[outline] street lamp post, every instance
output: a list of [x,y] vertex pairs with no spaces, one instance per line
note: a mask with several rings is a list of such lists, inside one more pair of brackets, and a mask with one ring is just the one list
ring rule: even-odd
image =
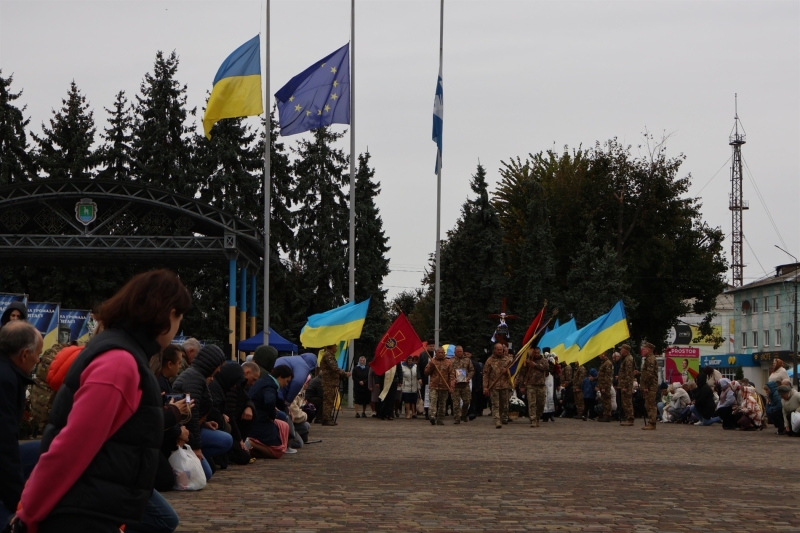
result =
[[793,258],[795,262],[794,279],[794,285],[795,289],[794,294],[794,324],[792,328],[792,339],[793,351],[792,355],[793,365],[793,383],[796,388],[800,389],[798,386],[798,372],[797,363],[798,341],[798,281],[800,266],[796,257],[792,254],[780,247],[776,245],[774,246]]

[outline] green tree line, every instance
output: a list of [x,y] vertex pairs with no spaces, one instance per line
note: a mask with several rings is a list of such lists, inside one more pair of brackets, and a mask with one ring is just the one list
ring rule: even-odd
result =
[[[217,122],[211,140],[195,133],[196,108],[187,107],[187,86],[178,82],[178,54],[158,52],[151,72],[146,73],[132,101],[124,90],[117,93],[110,108],[104,108],[107,126],[97,133],[94,111],[74,80],[70,83],[66,96],[38,134],[31,132],[25,105],[20,106],[22,91],[12,88],[13,76],[4,77],[0,70],[0,187],[38,179],[66,179],[131,180],[199,199],[262,229],[264,202],[263,182],[265,127],[253,128],[240,118]],[[288,147],[282,140],[274,114],[270,115],[271,219],[270,230],[270,325],[283,336],[298,343],[299,333],[308,316],[346,303],[348,294],[349,184],[348,155],[334,145],[342,135],[323,128]],[[356,344],[359,354],[368,355],[389,325],[383,279],[388,273],[388,242],[375,200],[381,189],[368,153],[359,154],[356,172],[356,300],[373,298],[361,343]],[[33,300],[59,301],[67,308],[91,308],[112,294],[136,272],[161,265],[127,263],[111,266],[60,265],[55,267],[7,264],[0,267],[1,291],[28,293]],[[182,266],[176,269],[193,294],[195,304],[181,326],[186,335],[224,342],[227,338],[227,260]],[[263,276],[257,276],[258,308],[263,300]],[[170,228],[165,231],[180,235],[180,228]]]
[[[666,334],[678,317],[690,312],[706,315],[702,328],[710,335],[716,297],[723,289],[727,265],[722,252],[723,233],[702,223],[699,199],[687,197],[691,175],[680,176],[680,167],[686,156],[667,157],[666,138],[657,139],[646,132],[637,152],[613,139],[588,149],[549,150],[502,162],[499,182],[493,194],[488,191],[485,169],[479,164],[471,180],[472,194],[462,206],[461,216],[441,244],[441,342],[458,343],[483,353],[499,321],[488,314],[500,312],[501,296],[507,298],[508,313],[520,316],[510,323],[512,340],[518,347],[529,323],[548,300],[548,317],[556,308],[562,324],[574,316],[579,328],[609,310],[621,298],[625,303],[632,340],[646,339],[663,348]],[[433,336],[434,264],[432,255],[421,289],[399,294],[393,302],[407,313],[420,334]]]

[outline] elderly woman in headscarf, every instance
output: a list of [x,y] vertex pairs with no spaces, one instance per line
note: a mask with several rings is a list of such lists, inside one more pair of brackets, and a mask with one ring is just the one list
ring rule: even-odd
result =
[[735,429],[736,425],[735,418],[733,415],[733,408],[737,402],[735,393],[731,386],[730,380],[726,378],[721,378],[718,382],[720,390],[719,397],[715,414],[711,419],[704,421],[704,425],[710,425],[720,421],[723,425],[723,429]]
[[671,385],[672,389],[672,394],[670,403],[666,410],[668,421],[675,422],[679,421],[691,403],[691,399],[689,394],[685,387],[680,382],[676,382]]
[[785,380],[789,379],[788,373],[786,369],[782,360],[778,358],[773,360],[771,368],[771,372],[768,378],[767,382],[775,382],[779,385]]
[[750,386],[741,386],[740,393],[740,401],[736,412],[745,416],[740,416],[737,423],[742,430],[749,431],[761,429],[762,427],[763,410],[758,400],[756,390]]

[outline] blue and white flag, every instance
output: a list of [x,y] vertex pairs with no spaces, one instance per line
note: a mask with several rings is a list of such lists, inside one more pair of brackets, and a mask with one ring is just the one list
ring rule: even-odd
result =
[[349,43],[325,57],[294,77],[275,94],[279,116],[279,122],[282,136],[291,135],[335,124],[350,124],[350,86]]
[[435,172],[439,174],[442,164],[442,146],[443,124],[443,86],[441,68],[441,64],[440,67],[437,84],[434,102],[433,117],[433,130],[432,139],[437,145],[437,154]]

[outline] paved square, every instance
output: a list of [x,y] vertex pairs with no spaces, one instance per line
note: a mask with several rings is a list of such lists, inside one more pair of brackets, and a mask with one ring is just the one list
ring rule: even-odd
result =
[[424,418],[408,420],[355,419],[353,410],[341,413],[338,427],[312,426],[312,437],[324,439],[280,460],[261,460],[250,466],[235,466],[217,473],[203,492],[165,494],[182,519],[178,531],[556,531],[743,531],[800,531],[800,487],[797,464],[800,439],[776,436],[773,428],[758,432],[723,431],[720,425],[705,427],[659,424],[657,431],[643,431],[641,418],[634,427],[561,419],[532,429],[524,418],[496,430],[490,417],[483,416],[468,424],[453,425],[451,416],[445,426],[431,426]]

